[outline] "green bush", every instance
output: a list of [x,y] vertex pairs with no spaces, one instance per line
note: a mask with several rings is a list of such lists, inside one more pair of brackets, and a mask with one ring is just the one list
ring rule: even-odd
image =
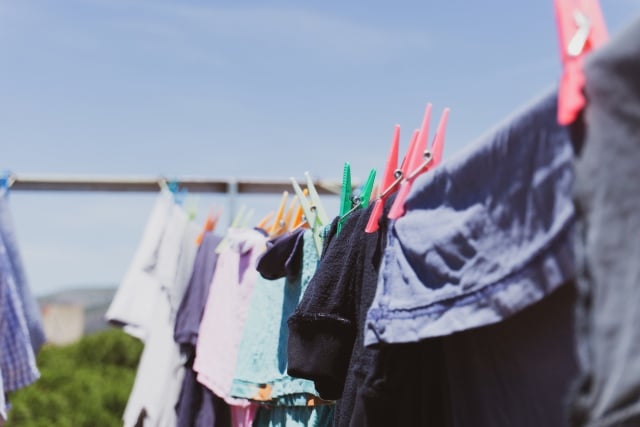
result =
[[54,426],[85,427],[122,426],[121,418],[135,377],[136,369],[142,349],[142,343],[115,328],[85,337],[77,343],[63,347],[46,346],[40,351],[37,360],[42,377],[35,383],[8,396],[11,406],[6,427],[35,427]]

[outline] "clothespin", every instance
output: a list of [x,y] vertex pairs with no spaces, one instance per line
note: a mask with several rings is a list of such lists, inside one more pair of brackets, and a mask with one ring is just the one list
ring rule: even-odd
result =
[[337,233],[340,233],[343,224],[342,218],[351,210],[352,206],[352,189],[350,163],[345,162],[343,170],[342,184],[341,188],[340,203],[340,208],[339,213],[340,219],[337,226]]
[[368,178],[365,183],[361,188],[358,195],[352,194],[352,188],[350,172],[350,167],[347,162],[345,165],[345,174],[343,177],[341,201],[341,210],[337,228],[337,234],[341,231],[343,225],[347,217],[352,213],[358,209],[368,207],[375,180],[376,173],[376,169],[371,169]]
[[558,91],[558,122],[562,125],[568,125],[575,121],[586,103],[583,91],[583,87],[585,83],[585,77],[583,71],[583,59],[591,51],[599,47],[607,41],[608,35],[605,23],[598,0],[554,0],[554,6],[559,36],[561,60],[563,65],[563,70]]
[[365,184],[361,187],[359,196],[361,208],[366,208],[370,205],[371,197],[374,187],[376,174],[376,169],[371,169],[368,178],[365,182]]
[[222,212],[222,208],[221,210],[215,213],[213,207],[207,216],[204,224],[203,229],[196,239],[196,243],[199,245],[201,244],[205,233],[209,232],[213,232],[218,222]]
[[188,195],[188,193],[184,193],[186,197],[185,199],[184,206],[189,218],[192,222],[197,216],[199,201],[199,197],[196,195]]
[[315,206],[320,224],[322,226],[328,223],[329,219],[320,199],[312,178],[309,172],[305,170],[305,174],[307,186],[312,205]]
[[[315,205],[311,205],[307,199],[305,194],[300,187],[295,178],[291,177],[290,179],[303,211],[306,223],[308,224],[311,230],[318,256],[322,253],[322,240],[320,236],[320,229],[324,224],[322,223],[318,214],[318,207]],[[312,194],[310,186],[309,189],[309,193]]]
[[175,195],[179,190],[179,185],[177,181],[178,180],[173,179],[166,182],[167,187],[170,192]]
[[[373,233],[379,229],[379,223],[386,199],[397,190],[397,188],[403,178],[407,163],[405,157],[402,165],[398,168],[399,153],[400,125],[395,125],[390,151],[387,160],[384,173],[381,184],[381,193],[376,199],[373,209],[365,230],[366,233]],[[409,148],[410,153],[417,141],[418,131],[414,132]]]
[[199,234],[196,239],[196,244],[199,245],[201,244],[204,238],[205,233],[209,232],[213,230],[214,224],[213,218],[210,212],[207,216],[204,224],[203,229]]
[[280,234],[285,227],[286,224],[284,218],[284,214],[289,193],[285,190],[282,195],[281,201],[276,214],[275,219],[272,225],[268,231],[269,237],[274,237]]
[[175,204],[182,206],[188,192],[186,188],[180,189],[178,180],[172,179],[170,180],[163,180],[160,182],[162,187],[166,187],[167,190],[170,191],[173,196]]
[[276,212],[272,211],[260,220],[256,226],[256,227],[261,229],[265,231],[266,233],[270,229],[269,222]]
[[[245,205],[242,205],[234,217],[229,228],[232,229],[240,227],[243,223],[247,223],[249,219],[252,214],[250,210],[245,216],[245,212],[247,208]],[[216,248],[215,251],[218,254],[222,253],[226,249],[228,245],[228,238],[226,234]],[[246,216],[246,221],[244,220]]]
[[423,145],[428,136],[428,122],[430,118],[430,104],[427,109],[416,147],[411,154],[411,158],[407,159],[409,166],[409,171],[402,182],[397,196],[390,210],[388,217],[390,219],[397,219],[404,215],[405,209],[405,202],[414,181],[420,175],[436,165],[434,161],[435,157],[440,161],[442,156],[446,126],[448,120],[449,108],[445,108],[442,114],[432,145],[431,150],[426,149],[426,141]]
[[[297,228],[302,225],[307,223],[303,220],[303,216],[304,218],[302,205],[300,202],[298,197],[294,198],[297,203],[297,208],[293,216],[289,229],[292,230],[298,229]],[[308,194],[308,189],[304,188],[303,194],[305,198]]]
[[299,207],[299,202],[296,197],[292,197],[289,207],[285,216],[284,221],[283,231],[290,231],[293,225],[294,217]]
[[10,171],[6,170],[0,175],[0,189],[1,191],[8,195],[9,194],[9,190],[13,184],[15,180],[13,176]]
[[243,217],[239,225],[240,228],[244,228],[248,227],[249,223],[255,212],[255,208],[251,208]]

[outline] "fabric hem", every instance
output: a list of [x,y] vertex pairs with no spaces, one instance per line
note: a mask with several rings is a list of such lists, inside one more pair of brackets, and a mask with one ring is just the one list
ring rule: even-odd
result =
[[[520,270],[500,280],[468,294],[436,302],[427,306],[408,309],[373,308],[368,312],[365,334],[365,346],[373,346],[379,343],[392,343],[413,342],[433,337],[449,335],[453,333],[499,322],[539,301],[558,287],[575,276],[571,235],[573,227],[567,226],[542,253],[533,258]],[[495,299],[497,295],[520,288],[519,293],[527,298],[505,304]],[[482,320],[471,320],[467,312],[477,306],[476,313],[484,312]],[[452,321],[448,319],[443,320],[444,316],[454,316],[458,310],[462,313]],[[548,270],[554,270],[551,274]]]

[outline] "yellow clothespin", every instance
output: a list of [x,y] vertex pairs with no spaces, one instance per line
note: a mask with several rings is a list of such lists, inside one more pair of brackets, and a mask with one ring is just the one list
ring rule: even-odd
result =
[[[310,204],[295,178],[290,178],[296,194],[303,210],[305,220],[308,224],[311,230],[318,255],[322,254],[322,240],[320,237],[320,230],[323,224],[320,221],[318,213],[318,206]],[[311,187],[309,193],[312,194]]]
[[317,215],[321,226],[329,223],[329,219],[323,206],[310,174],[307,170],[304,174],[305,174],[307,185],[308,190],[312,205],[315,206],[315,210],[317,211]]

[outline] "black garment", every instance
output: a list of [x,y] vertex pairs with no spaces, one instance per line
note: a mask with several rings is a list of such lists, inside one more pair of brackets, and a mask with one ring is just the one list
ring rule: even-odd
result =
[[564,284],[543,299],[509,318],[496,324],[451,335],[443,338],[444,357],[448,383],[451,425],[457,427],[564,427],[570,425],[567,407],[569,392],[577,373],[574,334],[575,286],[572,282]]
[[573,404],[573,425],[578,426],[640,426],[640,155],[640,154],[640,18],[585,60],[587,106],[584,111],[584,138],[581,152],[576,162],[576,201],[580,222],[580,241],[576,244],[579,270],[579,284],[578,341],[582,375]]
[[230,409],[227,403],[197,381],[197,373],[192,369],[195,356],[195,350],[190,356],[186,364],[185,374],[179,400],[176,406],[178,423],[177,427],[227,427],[231,424]]
[[[345,221],[340,234],[336,235],[336,220],[326,236],[322,259],[319,266],[294,314],[289,318],[288,365],[289,375],[313,380],[322,399],[337,400],[334,422],[337,427],[350,425],[357,395],[367,374],[374,366],[377,349],[363,347],[364,329],[367,312],[375,293],[380,262],[386,239],[386,215],[391,204],[391,199],[387,204],[379,232],[370,234],[364,233],[372,208],[356,211]],[[397,410],[402,409],[402,403],[396,401],[389,403]]]
[[264,253],[259,256],[257,263],[257,271],[261,274],[263,278],[270,280],[275,280],[286,277],[292,278],[299,275],[302,267],[302,258],[304,229],[301,228],[293,232],[285,234],[267,242],[267,248]]
[[187,356],[186,370],[179,398],[176,407],[178,427],[193,427],[229,426],[230,421],[230,411],[228,406],[225,402],[196,380],[197,374],[192,368],[195,355],[195,349],[201,320],[208,297],[209,289],[213,276],[217,259],[216,248],[222,239],[210,232],[205,234],[197,253],[191,278],[176,316],[176,322],[174,332],[174,340],[181,345],[181,349]]
[[363,384],[359,385],[349,424],[344,424],[354,427],[419,426],[432,426],[443,427],[450,426],[448,379],[446,373],[446,364],[443,348],[443,338],[439,337],[416,343],[400,344],[379,347],[374,355],[372,365]]

